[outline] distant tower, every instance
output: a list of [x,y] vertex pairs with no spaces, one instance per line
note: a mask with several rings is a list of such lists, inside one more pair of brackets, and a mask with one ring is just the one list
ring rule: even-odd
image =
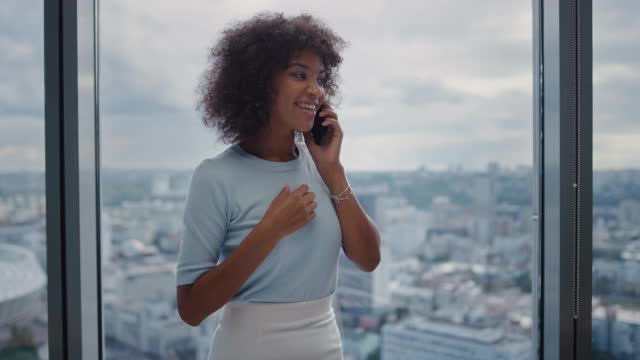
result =
[[370,218],[377,224],[380,218],[380,214],[378,202],[379,194],[373,191],[368,191],[365,189],[354,188],[353,190],[357,197],[360,204]]
[[338,287],[336,297],[339,304],[346,309],[355,310],[368,310],[373,306],[374,288],[374,277],[373,273],[366,272],[359,269],[356,264],[351,261],[341,249],[340,251],[338,281]]
[[489,175],[493,178],[495,178],[498,174],[499,176],[500,168],[499,163],[496,161],[492,161],[488,163],[487,167],[487,171]]
[[100,239],[101,245],[101,259],[103,267],[109,264],[111,260],[112,244],[112,230],[111,232],[112,224],[111,217],[107,212],[103,211],[100,218],[101,224],[101,235]]
[[[383,260],[378,266],[375,271],[371,273],[360,270],[341,250],[340,252],[337,299],[338,303],[346,308],[357,309],[369,309],[376,305],[387,302],[390,295],[386,296],[387,290],[383,283],[388,275],[388,266],[383,266]],[[354,188],[353,190],[357,197],[361,206],[374,223],[378,224],[380,218],[379,203],[379,189],[373,187],[369,188]],[[383,255],[386,261],[389,255]]]
[[168,174],[158,174],[153,177],[152,186],[152,193],[155,195],[162,195],[168,193],[170,189],[170,178]]
[[[491,175],[480,175],[473,180],[471,194],[473,198],[473,207],[475,216],[474,229],[474,236],[476,243],[488,249],[484,264],[488,269],[491,265],[490,257],[494,250],[494,245],[496,214],[496,202],[495,177]],[[488,280],[483,283],[484,291],[489,291],[492,287]]]
[[373,274],[374,279],[373,288],[373,305],[375,308],[379,308],[387,306],[391,304],[390,275],[390,266],[392,263],[390,247],[381,244],[381,260]]

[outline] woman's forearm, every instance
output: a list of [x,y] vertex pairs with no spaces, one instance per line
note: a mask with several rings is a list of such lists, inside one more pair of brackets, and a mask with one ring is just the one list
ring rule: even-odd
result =
[[[374,270],[380,261],[380,237],[379,232],[375,224],[366,213],[359,203],[354,192],[348,199],[340,201],[334,201],[334,205],[338,216],[342,231],[342,239],[344,251],[348,258],[356,264],[361,270],[370,272]],[[333,168],[324,170],[323,178],[327,186],[332,194],[337,195],[347,187],[348,183],[344,170],[341,165]]]
[[207,317],[225,305],[242,286],[250,276],[266,258],[282,237],[266,223],[260,221],[226,260],[205,273],[192,284],[183,303],[178,305],[181,318],[190,325],[197,326]]

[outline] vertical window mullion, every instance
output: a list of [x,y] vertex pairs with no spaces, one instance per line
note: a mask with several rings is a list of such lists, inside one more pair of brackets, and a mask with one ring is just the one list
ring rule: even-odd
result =
[[49,350],[51,360],[101,359],[100,297],[98,252],[97,201],[96,121],[95,8],[94,0],[45,1],[45,116],[46,168],[48,263]]
[[535,69],[542,80],[539,119],[536,125],[542,149],[538,165],[541,172],[541,208],[539,229],[541,236],[541,289],[543,306],[541,315],[543,359],[589,359],[591,350],[591,289],[592,159],[591,10],[591,2],[586,0],[556,1],[541,0],[535,2],[543,20],[539,34],[541,40],[540,49],[542,66]]
[[576,158],[580,165],[577,174],[579,181],[576,196],[578,196],[577,208],[579,216],[576,229],[577,255],[578,261],[576,265],[579,274],[576,285],[579,290],[577,294],[576,303],[578,310],[574,326],[576,359],[591,359],[592,343],[591,329],[592,323],[592,309],[591,305],[592,293],[592,226],[593,202],[592,198],[593,156],[593,148],[592,143],[593,135],[592,66],[593,62],[592,41],[592,0],[577,0],[576,29],[576,61],[577,65],[576,76],[578,78],[576,91],[578,111],[577,123],[578,128],[576,141],[579,145]]

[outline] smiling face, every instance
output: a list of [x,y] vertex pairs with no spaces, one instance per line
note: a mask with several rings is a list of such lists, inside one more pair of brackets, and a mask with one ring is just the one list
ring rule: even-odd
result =
[[321,59],[314,51],[304,50],[292,57],[287,68],[275,70],[273,78],[274,96],[270,119],[270,123],[275,129],[297,130],[305,132],[311,130],[318,107],[325,101],[323,83],[325,78],[324,67]]

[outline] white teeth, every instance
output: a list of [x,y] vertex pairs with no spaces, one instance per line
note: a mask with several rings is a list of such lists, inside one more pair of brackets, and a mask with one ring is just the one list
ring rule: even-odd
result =
[[315,110],[315,106],[306,104],[299,104],[297,105],[303,108],[311,110]]

